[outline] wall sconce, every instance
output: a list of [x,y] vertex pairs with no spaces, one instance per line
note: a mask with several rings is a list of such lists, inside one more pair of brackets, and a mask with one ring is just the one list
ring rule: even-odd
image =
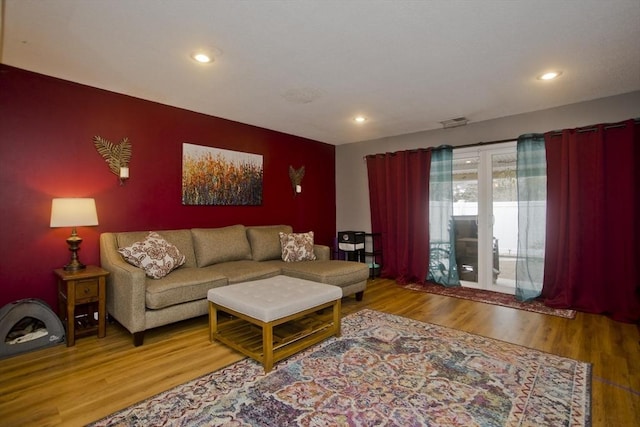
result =
[[305,173],[305,167],[303,166],[297,170],[290,166],[289,167],[289,175],[291,182],[293,188],[294,196],[301,193],[302,191],[301,183]]
[[120,185],[124,185],[124,181],[128,179],[129,179],[129,167],[127,166],[121,166],[119,171]]
[[115,144],[99,136],[95,136],[93,139],[95,147],[99,153],[106,161],[112,173],[116,174],[120,181],[120,185],[124,185],[124,182],[129,179],[129,165],[132,154],[132,147],[127,137],[123,138],[120,143]]
[[79,262],[78,253],[82,239],[77,235],[76,226],[94,226],[98,225],[96,206],[94,198],[56,198],[52,200],[52,206],[50,223],[50,227],[72,227],[72,232],[70,237],[66,240],[71,252],[71,262],[63,267],[65,271],[80,271],[87,267]]

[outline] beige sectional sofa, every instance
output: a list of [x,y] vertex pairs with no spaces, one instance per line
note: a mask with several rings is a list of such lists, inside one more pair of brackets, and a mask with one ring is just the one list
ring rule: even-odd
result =
[[355,294],[357,300],[362,300],[369,273],[367,264],[347,261],[331,260],[329,246],[313,245],[313,251],[316,259],[293,262],[283,262],[280,233],[291,235],[292,227],[285,225],[246,227],[241,224],[227,227],[156,231],[161,238],[175,247],[184,258],[184,264],[159,279],[150,278],[142,268],[137,267],[126,261],[119,249],[126,248],[145,240],[149,231],[110,233],[103,233],[100,237],[101,266],[111,273],[107,278],[107,312],[133,334],[134,346],[142,345],[146,330],[193,317],[204,315],[208,312],[207,291],[216,287],[275,276],[280,274],[342,287],[343,297]]

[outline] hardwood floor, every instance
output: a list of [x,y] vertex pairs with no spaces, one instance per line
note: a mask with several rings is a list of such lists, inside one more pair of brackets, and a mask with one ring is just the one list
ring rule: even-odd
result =
[[[130,334],[117,324],[109,324],[106,338],[88,337],[77,339],[75,347],[57,346],[0,360],[0,426],[77,426],[84,425],[167,389],[242,359],[240,354],[208,339],[208,325],[206,316],[146,332],[144,346],[133,347]],[[635,325],[614,322],[606,317],[581,313],[573,320],[408,290],[386,279],[370,280],[363,302],[356,302],[353,296],[342,301],[343,315],[368,307],[485,336],[592,363],[592,426],[629,427],[640,425],[640,333]]]

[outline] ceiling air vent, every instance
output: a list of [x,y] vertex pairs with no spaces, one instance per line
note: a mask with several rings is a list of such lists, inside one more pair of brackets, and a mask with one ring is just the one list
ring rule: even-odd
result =
[[464,117],[458,117],[460,118],[456,118],[443,121],[439,122],[443,125],[443,128],[451,128],[465,125],[468,123],[468,119]]

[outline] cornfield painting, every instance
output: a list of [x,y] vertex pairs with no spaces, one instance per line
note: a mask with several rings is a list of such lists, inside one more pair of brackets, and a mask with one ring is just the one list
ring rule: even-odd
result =
[[262,205],[263,159],[261,155],[220,149],[183,143],[182,197],[182,204],[187,205]]

